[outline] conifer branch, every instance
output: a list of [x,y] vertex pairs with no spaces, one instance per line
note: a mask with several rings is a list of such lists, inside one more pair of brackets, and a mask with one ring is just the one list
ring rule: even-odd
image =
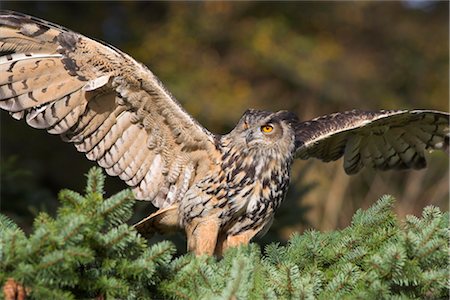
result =
[[7,217],[0,215],[0,281],[5,299],[29,296],[33,299],[152,299],[293,299],[358,298],[362,299],[383,298],[444,298],[449,292],[448,238],[449,234],[448,214],[434,207],[425,208],[421,217],[407,216],[404,222],[399,222],[392,210],[394,199],[386,195],[368,210],[359,210],[355,215],[350,226],[342,230],[325,233],[310,231],[293,235],[287,245],[269,244],[263,251],[254,243],[244,247],[229,249],[221,259],[194,256],[190,254],[174,258],[175,248],[172,243],[165,241],[150,246],[133,228],[125,223],[132,214],[133,203],[131,191],[126,190],[106,199],[103,198],[104,177],[97,167],[88,172],[88,181],[85,195],[66,190],[60,193],[61,206],[54,218],[42,212],[35,220],[32,233],[28,236]]

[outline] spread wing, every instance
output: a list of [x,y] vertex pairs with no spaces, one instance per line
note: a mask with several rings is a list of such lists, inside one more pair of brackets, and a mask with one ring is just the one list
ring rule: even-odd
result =
[[337,160],[344,155],[344,168],[347,174],[355,174],[364,166],[385,170],[389,169],[424,168],[427,164],[424,156],[425,150],[442,149],[448,150],[449,138],[449,113],[429,110],[398,110],[374,112],[353,110],[324,116],[305,122],[301,122],[296,129],[296,140],[299,145],[296,151],[296,158],[306,159],[313,157],[326,162]]
[[126,54],[108,45],[95,41],[51,23],[15,12],[1,11],[0,16],[0,103],[0,108],[8,111],[15,119],[24,119],[31,127],[44,129],[53,134],[59,134],[65,141],[74,143],[78,151],[85,152],[87,157],[106,169],[108,174],[118,176],[132,188],[137,199],[151,200],[155,206],[163,208],[179,200],[186,191],[198,172],[199,164],[207,164],[214,160],[215,147],[214,136],[194,120],[166,90],[152,72]]

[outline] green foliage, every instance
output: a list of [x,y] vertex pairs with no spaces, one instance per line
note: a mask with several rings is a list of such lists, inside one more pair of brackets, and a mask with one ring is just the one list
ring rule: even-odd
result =
[[421,298],[442,298],[447,296],[449,291],[448,280],[449,267],[447,263],[448,247],[448,213],[442,213],[435,207],[426,208],[421,219],[411,216],[400,225],[392,211],[394,199],[389,196],[384,196],[372,207],[366,211],[357,211],[350,226],[344,230],[325,233],[309,231],[301,235],[294,235],[286,246],[271,244],[266,247],[263,255],[255,244],[228,251],[222,260],[198,258],[189,255],[173,261],[169,266],[170,276],[163,281],[159,287],[164,296],[177,299],[352,299]]
[[93,168],[88,175],[88,183],[85,196],[65,189],[58,195],[62,204],[54,218],[43,212],[35,219],[33,232],[28,236],[7,217],[0,215],[0,284],[11,278],[28,288],[32,299],[58,299],[93,298],[101,295],[107,299],[281,299],[323,299],[428,298],[433,299],[446,297],[449,291],[448,241],[449,233],[448,214],[434,207],[425,207],[422,217],[408,216],[405,221],[399,222],[392,210],[394,199],[386,195],[367,211],[359,210],[354,216],[351,225],[343,230],[324,233],[310,231],[292,236],[287,245],[268,244],[263,252],[256,243],[228,250],[223,258],[199,257],[189,254],[174,258],[174,246],[168,242],[161,242],[149,247],[133,228],[124,223],[130,218],[134,201],[130,190],[123,191],[107,199],[103,198],[104,177],[99,168]]
[[163,242],[148,248],[145,240],[137,234],[135,230],[125,223],[131,216],[134,200],[130,190],[121,192],[107,199],[103,199],[104,176],[99,168],[92,168],[88,175],[88,182],[85,196],[65,189],[58,195],[62,205],[54,218],[43,212],[34,221],[33,232],[27,237],[14,223],[4,216],[0,214],[0,282],[4,283],[10,277],[31,289],[31,297],[35,299],[61,299],[92,298],[101,295],[111,298],[133,299],[149,295],[148,285],[158,281],[157,271],[159,266],[167,264],[172,256],[175,248],[169,243]]

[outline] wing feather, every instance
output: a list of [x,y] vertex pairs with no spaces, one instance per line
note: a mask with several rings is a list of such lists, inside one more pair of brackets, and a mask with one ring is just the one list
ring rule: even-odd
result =
[[122,106],[116,106],[115,101],[116,97],[114,93],[103,94],[97,95],[88,101],[87,109],[78,121],[78,123],[69,131],[65,133],[61,136],[64,141],[74,143],[78,151],[82,152],[86,152],[93,147],[86,138],[89,137],[111,116],[110,114],[117,115],[126,109]]
[[130,186],[135,186],[143,177],[143,173],[140,177],[138,173],[141,169],[141,174],[145,166],[143,165],[151,159],[152,159],[155,154],[153,151],[147,151],[144,144],[136,157],[130,161],[130,162],[119,176],[123,180]]
[[425,150],[443,149],[448,151],[449,135],[449,113],[429,110],[398,110],[373,112],[353,110],[341,113],[337,113],[317,118],[310,121],[298,123],[296,130],[296,140],[299,145],[296,150],[296,157],[303,159],[314,157],[326,162],[336,160],[344,155],[344,169],[349,174],[356,174],[362,167],[367,166],[383,170],[413,168],[418,169],[426,167]]
[[117,151],[117,152],[111,155],[115,157],[112,159],[112,163],[107,162],[106,170],[108,174],[113,176],[117,176],[121,175],[130,164],[132,160],[137,158],[139,154],[141,149],[145,149],[145,145],[141,142],[145,137],[145,131],[140,130],[137,126],[137,133],[132,135],[132,138],[127,138],[126,142],[123,143]]
[[119,160],[123,157],[125,153],[132,151],[131,146],[136,140],[139,136],[144,139],[143,135],[140,136],[140,133],[146,133],[141,130],[137,125],[131,124],[115,142],[112,146],[107,149],[102,157],[98,161],[99,165],[108,170],[116,164],[117,164]]
[[31,127],[41,129],[46,129],[53,126],[63,118],[67,116],[71,112],[72,108],[80,105],[84,105],[83,99],[84,99],[82,91],[78,90],[67,95],[58,101],[55,101],[39,107],[35,107],[31,108],[26,116],[26,121]]
[[181,200],[196,175],[198,163],[213,160],[218,155],[215,145],[215,137],[192,118],[170,94],[152,72],[126,54],[110,46],[90,39],[59,26],[30,16],[8,11],[0,11],[0,55],[0,85],[0,108],[8,111],[17,119],[25,118],[30,127],[46,129],[49,133],[61,135],[64,141],[74,143],[77,150],[85,153],[89,159],[97,161],[109,174],[118,176],[131,186],[137,198],[151,201],[161,208]]
[[130,116],[131,114],[124,110],[120,115],[116,117],[111,127],[104,131],[105,135],[101,137],[98,137],[99,142],[88,152],[86,153],[86,157],[91,160],[95,161],[99,160],[104,156],[105,152],[109,150],[116,142],[120,137],[124,135],[127,130],[133,125],[130,121]]
[[47,130],[50,134],[62,134],[67,131],[73,126],[76,124],[80,116],[81,116],[85,109],[87,103],[83,103],[79,105],[74,107],[73,107],[71,111],[59,121]]

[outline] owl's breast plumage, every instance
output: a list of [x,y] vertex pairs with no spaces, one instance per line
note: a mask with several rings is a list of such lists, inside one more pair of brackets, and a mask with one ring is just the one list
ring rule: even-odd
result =
[[227,152],[223,152],[222,162],[218,168],[213,170],[195,184],[186,194],[185,199],[181,202],[180,217],[182,225],[191,223],[194,219],[214,216],[219,219],[221,231],[235,234],[255,226],[262,228],[272,220],[275,209],[279,206],[285,195],[289,184],[289,173],[292,159],[282,160],[272,157],[259,157],[252,153],[232,149]]

